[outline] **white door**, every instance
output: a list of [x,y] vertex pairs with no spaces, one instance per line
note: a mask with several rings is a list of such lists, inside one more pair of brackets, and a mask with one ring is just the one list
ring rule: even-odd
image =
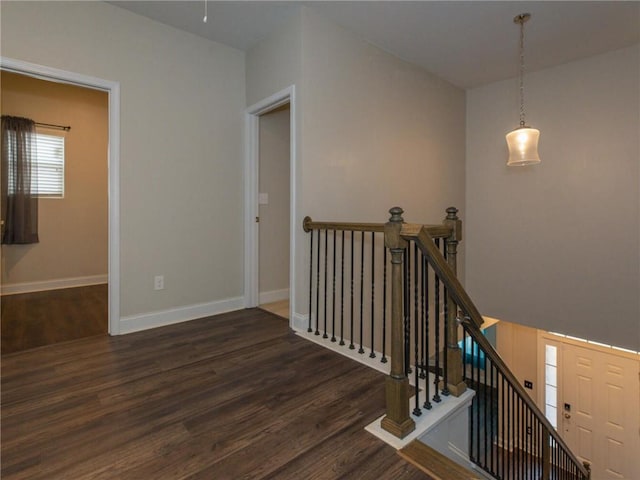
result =
[[640,362],[636,359],[562,342],[560,360],[561,383],[558,401],[558,428],[568,445],[579,458],[592,464],[592,480],[620,479],[640,479]]

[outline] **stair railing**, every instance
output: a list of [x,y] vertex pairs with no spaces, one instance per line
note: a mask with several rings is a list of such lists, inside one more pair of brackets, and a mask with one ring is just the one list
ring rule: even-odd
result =
[[[448,323],[451,358],[459,359],[453,343],[458,344],[458,337],[452,333],[461,325],[462,335],[460,363],[453,366],[450,358],[449,369],[453,368],[459,372],[448,375],[461,375],[461,380],[476,391],[471,408],[470,439],[470,460],[498,479],[521,479],[525,478],[587,480],[590,476],[589,466],[580,462],[522,386],[482,332],[483,318],[462,286],[448,260],[442,253],[426,228],[416,229],[401,223],[402,209],[391,209],[391,222],[397,225],[390,239],[399,238],[409,243],[413,242],[420,251],[445,287],[449,318],[453,312],[457,321]],[[396,290],[402,288],[401,282],[397,282]]]
[[[416,428],[413,418],[432,408],[432,402],[441,402],[441,396],[462,394],[468,386],[476,391],[470,410],[469,452],[471,460],[484,470],[499,479],[585,480],[589,478],[589,467],[580,463],[493,348],[480,329],[484,320],[456,276],[457,246],[462,239],[461,224],[455,208],[449,208],[441,226],[404,223],[402,208],[394,207],[387,223],[314,222],[307,216],[302,226],[310,235],[308,332],[358,353],[385,364],[390,360],[390,373],[386,378],[386,411],[381,427],[401,439]],[[415,403],[413,411],[409,402],[412,396]]]
[[[389,249],[385,247],[385,223],[317,222],[306,216],[302,227],[309,235],[310,246],[308,300],[308,320],[307,331],[331,342],[372,358],[379,358],[380,363],[387,364],[390,349],[391,305],[391,295],[389,278],[391,269]],[[426,226],[433,238],[441,239],[450,235],[451,229],[445,225]]]

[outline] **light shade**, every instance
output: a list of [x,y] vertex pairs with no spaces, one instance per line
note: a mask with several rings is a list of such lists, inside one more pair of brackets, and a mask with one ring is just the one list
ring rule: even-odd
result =
[[521,166],[541,163],[538,153],[538,142],[540,134],[539,130],[527,127],[521,127],[510,132],[506,135],[506,139],[509,151],[508,166]]

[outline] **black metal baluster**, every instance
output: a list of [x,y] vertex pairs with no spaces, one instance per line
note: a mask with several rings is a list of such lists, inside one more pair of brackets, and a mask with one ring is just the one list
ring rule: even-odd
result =
[[327,262],[328,260],[328,230],[325,230],[325,243],[324,266],[324,330],[323,337],[324,339],[328,338],[327,331],[327,300],[328,266]]
[[365,233],[363,230],[361,233],[361,248],[360,281],[360,347],[358,353],[362,354],[365,352],[363,346],[363,316],[364,294],[364,253]]
[[418,285],[418,248],[416,243],[414,241],[414,323],[415,321],[414,330],[414,348],[415,388],[415,407],[413,411],[414,415],[419,416],[421,415],[419,396],[419,370],[420,372],[419,363],[419,331],[418,324],[419,320]]
[[386,352],[386,322],[387,314],[386,316],[387,308],[387,249],[383,241],[383,308],[382,333],[382,354],[381,363],[387,363]]
[[333,230],[333,266],[331,270],[333,280],[331,289],[332,293],[331,324],[331,341],[334,342],[336,341],[336,232],[337,231]]
[[[476,413],[478,402],[478,396],[477,387],[474,383],[474,370],[472,365],[470,376],[470,380],[472,385],[476,392],[473,398],[470,411],[470,417],[471,415],[469,438],[470,438],[469,445],[469,449],[471,460],[476,464],[478,459],[475,454],[474,445],[474,425],[477,431],[477,420]],[[471,352],[471,356],[473,359],[473,340],[471,336],[471,343],[470,348]],[[466,328],[463,327],[463,330],[466,334]]]
[[484,416],[483,441],[483,445],[484,450],[483,452],[485,470],[487,468],[488,464],[487,437],[488,435],[489,425],[488,410],[489,412],[488,401],[488,387],[487,383],[488,379],[487,370],[487,360],[485,352],[481,349],[480,350],[482,358],[482,369],[484,373],[483,392],[483,400],[484,406],[483,410]]
[[512,463],[512,477],[516,479],[517,469],[517,440],[516,436],[517,432],[516,415],[516,401],[515,392],[511,386],[511,427],[512,433],[511,431]]
[[309,266],[310,264],[309,275],[309,306],[308,313],[309,317],[308,322],[308,332],[312,332],[313,330],[311,326],[312,324],[312,319],[313,287],[313,237],[314,232],[312,229],[310,232],[310,261]]
[[320,289],[320,257],[321,237],[321,233],[318,229],[318,245],[317,252],[316,271],[317,275],[316,279],[317,279],[316,283],[317,287],[316,292],[316,326],[315,335],[320,335],[319,328],[319,324],[320,318],[319,313],[320,303],[319,299]]
[[430,401],[429,361],[430,363],[429,350],[429,344],[430,340],[429,335],[429,272],[426,257],[423,256],[423,286],[422,288],[426,298],[424,304],[425,309],[423,321],[425,328],[425,338],[424,351],[425,361],[423,362],[425,375],[425,401],[423,407],[426,409],[431,409],[432,405]]
[[505,428],[505,421],[508,414],[505,414],[506,405],[505,402],[505,377],[500,373],[501,392],[500,390],[501,402],[500,417],[499,417],[501,433],[501,476],[503,479],[506,478],[505,473],[505,449],[506,445]]
[[[446,335],[448,322],[448,298],[446,284],[445,286],[443,282],[443,292],[444,314],[444,327],[445,337],[443,340],[444,349],[443,347],[443,375],[442,373],[443,381],[442,380],[443,387],[441,392],[445,397],[450,395],[448,388],[448,357],[447,353],[448,347]],[[444,257],[446,261],[447,255],[446,242],[443,242],[443,246],[442,251]]]
[[406,276],[407,278],[405,296],[405,323],[407,330],[405,340],[406,349],[405,353],[406,361],[407,375],[412,372],[410,364],[410,353],[411,321],[411,307],[410,309],[411,301],[411,250],[409,246],[405,249],[406,257]]
[[497,466],[497,462],[495,456],[495,447],[496,428],[495,423],[497,419],[495,400],[496,402],[495,393],[495,367],[492,361],[490,361],[491,371],[491,389],[490,393],[491,403],[491,435],[490,439],[491,451],[491,463],[492,473],[496,473]]
[[481,425],[480,418],[481,414],[480,409],[480,398],[481,394],[480,387],[480,374],[479,361],[476,366],[476,361],[479,357],[479,345],[473,340],[472,347],[472,356],[474,369],[476,394],[475,400],[476,410],[476,458],[479,463],[481,452],[480,446],[481,434]]
[[542,478],[543,470],[543,461],[544,463],[543,454],[543,441],[542,436],[543,438],[542,431],[541,422],[536,421],[537,429],[536,427],[537,442],[536,442],[538,450],[538,458],[537,477]]
[[467,367],[467,332],[464,327],[462,330],[463,335],[462,344],[462,377],[464,382],[467,383],[468,378],[467,373]]
[[517,478],[521,478],[520,438],[520,416],[519,412],[520,408],[519,396],[515,396],[515,412],[514,427],[516,438],[515,437],[516,450],[513,452],[515,453],[516,471]]
[[525,426],[526,417],[524,409],[525,406],[521,396],[517,395],[520,401],[520,478],[524,478],[525,474],[525,469],[527,464],[526,449],[525,443],[526,439],[527,429],[526,424]]
[[374,349],[375,325],[374,319],[375,305],[374,306],[375,300],[375,232],[371,232],[371,296],[371,351],[369,357],[374,358],[376,357]]
[[333,255],[332,278],[332,331],[331,342],[336,342],[335,330],[336,316],[335,318],[336,312],[336,231],[334,228],[333,233]]
[[[425,353],[425,324],[424,320],[425,308],[425,294],[424,290],[425,264],[426,260],[423,254],[420,251],[420,296],[421,300],[420,321],[420,336],[421,334],[420,343],[421,349],[420,362],[420,378],[424,379],[429,377],[426,372]],[[416,272],[416,281],[418,277],[418,272]]]
[[403,309],[404,343],[404,365],[405,375],[409,375],[410,371],[409,362],[410,334],[410,328],[408,316],[409,315],[408,296],[409,287],[408,274],[408,255],[409,249],[407,248],[403,250]]
[[513,413],[511,400],[512,396],[511,386],[507,384],[506,401],[507,409],[507,417],[506,419],[507,423],[506,428],[507,434],[507,438],[506,447],[508,448],[507,459],[507,470],[509,478],[513,478],[512,471],[513,464],[512,460],[514,449],[513,450],[512,427],[512,417]]
[[342,230],[341,241],[341,292],[340,315],[340,340],[339,345],[343,346],[345,345],[344,338],[344,258],[345,236],[345,232],[346,231]]
[[355,346],[353,342],[354,338],[354,240],[355,232],[351,230],[351,254],[350,259],[351,263],[350,274],[350,342],[349,349],[355,349]]
[[554,437],[550,437],[550,445],[551,453],[550,451],[551,463],[550,467],[551,473],[551,477],[555,479],[558,479],[557,475],[555,471],[555,465],[557,465],[557,458],[556,456],[557,452],[555,446],[555,439],[552,438]]
[[[436,273],[435,275],[435,297],[434,301],[435,335],[435,368],[434,391],[433,401],[438,402],[442,401],[439,395],[440,371],[440,317],[441,319],[440,310],[440,280]],[[435,239],[436,248],[440,249],[440,244],[439,239]]]
[[488,365],[488,370],[484,372],[486,376],[488,371],[488,380],[486,380],[488,392],[488,402],[486,408],[488,411],[489,422],[487,426],[487,431],[486,435],[488,439],[488,466],[492,474],[494,473],[493,446],[493,425],[494,419],[493,396],[493,369],[491,361],[486,359],[486,354],[485,356],[485,360]]

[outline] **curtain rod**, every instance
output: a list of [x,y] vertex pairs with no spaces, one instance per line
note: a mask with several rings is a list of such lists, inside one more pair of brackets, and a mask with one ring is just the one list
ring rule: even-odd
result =
[[68,126],[58,125],[45,123],[35,122],[36,127],[37,126],[46,127],[54,129],[58,129],[66,131],[70,131],[72,127]]

